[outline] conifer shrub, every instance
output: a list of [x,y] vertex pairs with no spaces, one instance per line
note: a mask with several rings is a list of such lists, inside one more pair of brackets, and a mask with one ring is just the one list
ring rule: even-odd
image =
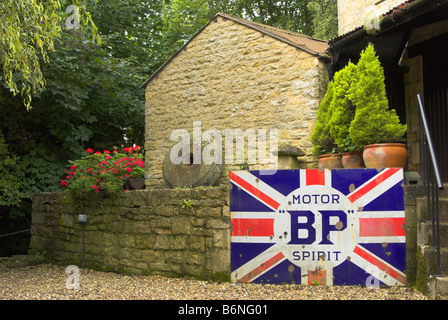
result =
[[407,126],[401,124],[395,110],[390,109],[386,93],[384,71],[374,49],[373,45],[369,44],[363,52],[357,65],[349,62],[347,66],[336,73],[333,80],[329,83],[327,91],[319,107],[314,130],[311,136],[311,141],[313,145],[313,154],[318,155],[337,151],[345,152],[362,151],[365,145],[392,142],[403,142]]
[[359,147],[371,144],[397,142],[403,142],[407,126],[400,124],[399,118],[394,109],[389,109],[389,104],[386,96],[384,71],[374,49],[373,45],[369,44],[363,52],[357,65],[358,73],[358,80],[355,88],[354,99],[354,103],[356,107],[354,118],[349,129],[349,134],[355,145]]
[[357,66],[350,61],[348,65],[334,75],[334,91],[331,106],[332,112],[330,122],[329,121],[330,132],[333,137],[336,144],[341,152],[348,152],[361,151],[362,149],[353,142],[349,133],[350,127],[355,115],[355,106],[354,102],[355,98],[355,88],[358,78]]
[[313,132],[310,137],[311,142],[313,146],[313,154],[317,156],[324,154],[332,153],[336,152],[336,145],[333,137],[330,132],[330,120],[332,116],[332,104],[334,93],[334,83],[330,81],[325,95],[321,102],[317,113],[315,126]]

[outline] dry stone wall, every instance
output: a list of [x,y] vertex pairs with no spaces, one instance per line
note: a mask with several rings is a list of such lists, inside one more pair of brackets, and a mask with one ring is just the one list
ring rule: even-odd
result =
[[[162,187],[166,185],[163,180],[162,166],[165,155],[176,142],[170,141],[171,132],[176,129],[184,129],[192,133],[194,121],[201,121],[201,130],[216,129],[223,133],[225,129],[257,130],[264,129],[269,133],[272,128],[278,128],[279,144],[286,144],[301,148],[306,154],[300,158],[301,168],[312,168],[317,166],[316,158],[311,155],[312,148],[309,137],[313,129],[319,103],[325,92],[328,75],[323,61],[304,51],[247,27],[218,16],[216,22],[212,22],[169,62],[146,86],[146,121],[145,142],[146,158],[146,185],[152,187]],[[227,183],[229,170],[237,170],[242,168],[226,162],[220,183]],[[253,170],[270,168],[257,163],[249,168]]]
[[111,199],[94,195],[87,199],[75,199],[68,193],[46,193],[36,194],[33,201],[30,253],[39,256],[45,256],[47,260],[63,265],[82,265],[83,239],[82,225],[78,220],[78,214],[86,214],[88,218],[85,228],[85,266],[99,270],[142,275],[161,275],[175,277],[189,277],[201,279],[228,280],[230,273],[230,222],[228,198],[228,188],[226,186],[194,189],[171,189],[128,191]]

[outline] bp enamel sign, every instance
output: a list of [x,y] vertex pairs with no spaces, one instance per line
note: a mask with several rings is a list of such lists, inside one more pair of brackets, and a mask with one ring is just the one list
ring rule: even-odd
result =
[[303,170],[280,170],[272,175],[266,175],[259,171],[238,171],[230,173],[231,189],[231,265],[232,269],[231,278],[234,282],[318,284],[325,285],[406,285],[405,264],[405,223],[403,181],[403,169],[388,168],[380,170],[373,169]]

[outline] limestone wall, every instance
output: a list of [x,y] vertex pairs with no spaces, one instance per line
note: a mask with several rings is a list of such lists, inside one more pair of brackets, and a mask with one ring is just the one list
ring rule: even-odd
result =
[[[325,92],[327,75],[325,64],[313,55],[230,20],[217,17],[217,22],[213,22],[199,34],[146,86],[146,117],[145,146],[146,154],[147,186],[154,187],[165,186],[162,174],[162,164],[165,155],[176,142],[170,141],[171,132],[176,129],[185,129],[192,133],[193,121],[201,121],[201,130],[216,129],[220,131],[227,129],[255,130],[277,128],[279,135],[279,144],[287,144],[299,147],[307,154],[300,159],[302,168],[316,167],[317,163],[311,153],[310,138],[320,100]],[[228,170],[241,169],[237,166],[227,165],[223,173],[221,183],[228,182]],[[266,169],[266,166],[250,166],[251,170]]]
[[405,2],[404,0],[338,0],[339,34],[342,35],[364,25],[367,18],[377,17],[387,12]]
[[47,260],[63,265],[72,265],[82,266],[82,225],[78,220],[78,214],[85,214],[89,217],[85,227],[85,266],[93,269],[143,275],[157,274],[167,276],[222,280],[230,276],[230,224],[227,187],[213,188],[128,191],[114,198],[106,198],[98,196],[82,200],[74,200],[69,193],[46,193],[36,194],[33,201],[30,254],[45,255]]

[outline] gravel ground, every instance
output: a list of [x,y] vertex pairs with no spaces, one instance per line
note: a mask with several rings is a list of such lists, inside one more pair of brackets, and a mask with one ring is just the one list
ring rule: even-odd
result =
[[132,276],[81,269],[79,276],[79,289],[67,289],[66,280],[69,275],[64,267],[46,264],[42,264],[35,266],[9,269],[0,271],[0,300],[162,300],[427,300],[425,296],[412,288],[404,287],[395,287],[376,289],[372,289],[356,286],[330,286],[274,285],[242,284],[236,284],[169,278],[158,276]]

